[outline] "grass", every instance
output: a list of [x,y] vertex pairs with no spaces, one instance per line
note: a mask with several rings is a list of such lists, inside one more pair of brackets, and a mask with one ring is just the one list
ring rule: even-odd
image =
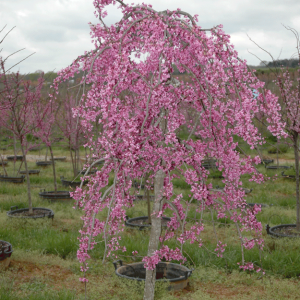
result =
[[[82,276],[76,256],[79,232],[82,225],[81,218],[82,212],[72,208],[72,203],[52,203],[39,198],[40,189],[53,190],[52,167],[41,169],[40,175],[31,175],[33,207],[50,207],[55,213],[54,220],[16,220],[6,217],[6,211],[16,205],[20,208],[27,208],[27,196],[26,183],[18,185],[0,182],[0,239],[9,241],[13,246],[12,264],[8,270],[0,272],[0,299],[84,299],[85,288],[78,278]],[[263,279],[257,280],[262,274],[248,274],[240,271],[237,263],[241,261],[241,251],[233,222],[225,218],[217,219],[216,213],[211,214],[207,210],[204,214],[205,229],[202,235],[204,247],[199,248],[197,244],[186,244],[183,249],[187,259],[187,266],[195,268],[189,288],[179,292],[168,292],[165,286],[157,286],[156,299],[288,299],[298,299],[298,289],[300,270],[300,242],[296,239],[273,239],[264,232],[265,246],[262,252],[256,249],[245,252],[245,259],[262,267],[267,272]],[[253,190],[247,195],[246,202],[269,204],[256,216],[263,226],[269,223],[270,226],[296,222],[295,181],[279,177],[274,181],[276,170],[267,170],[261,165],[257,169],[272,179],[260,185],[248,181],[249,175],[242,178],[243,186]],[[115,276],[111,258],[102,266],[104,244],[99,237],[98,243],[91,253],[91,259],[89,263],[87,291],[88,299],[142,299],[143,286],[134,282],[124,281]],[[142,231],[125,228],[120,242],[121,246],[126,246],[126,251],[118,253],[118,257],[128,263],[140,260],[147,252],[149,237],[148,230]],[[59,177],[72,178],[71,163],[57,161],[56,166],[59,190],[66,190],[60,183]],[[215,223],[217,238],[221,238],[228,245],[222,259],[218,258],[215,253],[215,235],[212,223],[212,216]],[[175,195],[182,193],[184,199],[188,199],[190,186],[181,179],[173,179]],[[129,208],[126,212],[129,217],[143,216],[147,214],[145,202],[139,200],[133,208]],[[197,204],[193,204],[187,217],[192,225],[199,216],[195,211]],[[208,178],[214,186],[225,186],[221,179]],[[68,150],[60,148],[56,153],[54,149],[55,156],[68,156]],[[291,148],[279,158],[292,159]],[[276,155],[267,155],[267,147],[262,154],[276,159]],[[34,162],[29,162],[29,168],[37,169]],[[104,219],[106,210],[99,214],[99,219]],[[168,246],[176,247],[176,242],[166,242]],[[9,162],[8,171],[13,171],[13,164]],[[134,250],[139,251],[136,257],[131,256]],[[288,165],[293,165],[293,161],[287,161]],[[113,175],[108,180],[112,183]]]

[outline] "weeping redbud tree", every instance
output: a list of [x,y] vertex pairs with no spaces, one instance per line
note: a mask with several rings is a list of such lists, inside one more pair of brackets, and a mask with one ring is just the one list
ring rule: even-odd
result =
[[[54,84],[57,89],[61,81],[67,80],[82,69],[86,72],[81,83],[83,87],[89,85],[74,113],[80,117],[87,132],[92,132],[97,119],[103,129],[97,139],[91,137],[86,144],[106,163],[90,180],[87,191],[78,187],[73,196],[84,213],[78,258],[83,265],[82,270],[87,271],[88,250],[95,248],[95,237],[101,234],[105,243],[104,258],[119,250],[119,236],[124,227],[126,208],[134,206],[134,195],[131,188],[134,179],[148,177],[148,189],[153,183],[155,198],[153,205],[148,253],[144,258],[146,273],[144,299],[153,299],[154,293],[156,265],[163,259],[185,261],[182,251],[184,244],[196,243],[202,246],[201,234],[204,228],[202,219],[192,225],[185,222],[192,203],[197,202],[197,212],[215,208],[218,218],[229,217],[236,225],[242,248],[250,249],[256,244],[262,248],[261,227],[255,216],[260,208],[247,209],[240,176],[249,173],[252,181],[261,182],[264,177],[256,171],[253,165],[260,162],[259,157],[240,156],[232,136],[239,136],[253,148],[263,140],[253,122],[254,114],[261,110],[268,116],[269,128],[272,134],[279,137],[282,132],[277,98],[268,91],[254,99],[252,90],[264,86],[247,68],[246,62],[239,59],[237,53],[229,42],[229,36],[224,33],[221,25],[207,30],[197,25],[197,17],[181,10],[156,12],[149,4],[130,6],[119,0],[95,0],[94,4],[100,24],[90,26],[95,49],[76,59],[72,65],[61,71]],[[207,181],[209,171],[200,166],[205,157],[216,158],[218,169],[223,172],[225,189],[217,193]],[[123,17],[118,23],[108,26],[104,23],[105,6],[119,2]],[[192,188],[190,200],[174,194],[172,180],[181,174]],[[162,231],[161,222],[167,208],[174,212],[166,231]],[[172,76],[174,63],[180,72],[187,71],[190,81],[182,81]],[[186,120],[182,107],[188,107],[196,112],[197,116],[194,121]],[[177,136],[181,126],[186,126],[190,133],[187,139],[181,140]],[[172,249],[163,242],[176,237],[182,247]],[[107,221],[98,221],[96,214],[107,208]],[[216,252],[221,255],[226,245],[221,241],[217,241]],[[241,267],[253,269],[253,264],[245,264],[243,256]],[[114,172],[114,182],[109,186],[109,175]],[[199,138],[195,142],[191,137],[195,134]],[[246,231],[248,238],[241,236]]]

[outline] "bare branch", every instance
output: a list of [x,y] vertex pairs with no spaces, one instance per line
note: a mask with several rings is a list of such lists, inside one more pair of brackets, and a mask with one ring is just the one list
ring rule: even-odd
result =
[[23,48],[19,50],[18,50],[11,54],[6,57],[3,61],[4,64],[6,60],[11,56],[27,48]]
[[7,70],[5,71],[8,72],[9,71],[14,67],[19,64],[23,61],[25,60],[34,54],[35,54],[35,52],[31,54],[26,57],[17,63]]
[[[108,192],[114,187],[115,187],[115,184],[112,184],[104,193],[102,197],[101,196],[101,201],[102,203],[105,198]],[[94,211],[92,223],[92,227],[91,230],[95,229],[94,228],[95,220],[96,213]],[[90,246],[92,237],[92,233],[89,238],[88,246],[88,250],[90,250]]]
[[247,33],[247,35],[250,40],[251,41],[259,48],[265,52],[271,57],[274,62],[275,60],[270,52],[269,52],[263,48],[250,38],[250,37]]
[[[0,42],[0,44],[3,42],[6,37],[16,26],[15,25],[12,29],[7,32]],[[1,33],[6,26],[6,24],[4,27],[0,32]]]

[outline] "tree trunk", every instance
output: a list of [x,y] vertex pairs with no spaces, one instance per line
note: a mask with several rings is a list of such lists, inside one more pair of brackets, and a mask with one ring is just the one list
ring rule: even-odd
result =
[[85,164],[89,163],[88,162],[87,148],[85,146]]
[[[162,210],[163,202],[163,198],[162,196],[164,184],[165,173],[160,169],[155,176],[154,188],[155,194],[155,199],[153,207],[153,212],[151,220],[151,229],[147,255],[152,256],[155,251],[158,250],[159,242],[159,238],[161,234],[161,224],[162,220],[161,217],[157,217],[157,214]],[[144,300],[154,300],[155,283],[156,277],[156,269],[152,270],[146,270],[146,276],[144,294]]]
[[14,169],[13,174],[16,175],[15,170],[16,157],[17,153],[16,148],[16,138],[15,134],[13,134],[14,142]]
[[299,191],[299,160],[298,141],[298,133],[295,132],[294,135],[294,146],[295,162],[296,180],[296,195],[297,209],[296,216],[297,214],[296,226],[296,230],[299,231],[300,231],[300,210]]
[[148,212],[148,224],[151,224],[151,211],[150,198],[149,191],[147,188],[146,193],[147,200]]
[[70,142],[69,144],[70,154],[73,171],[74,177],[74,179],[77,175],[75,171],[75,164],[72,151]]
[[76,174],[78,173],[79,169],[80,161],[79,150],[79,146],[76,145],[75,153],[76,165]]
[[279,143],[277,138],[277,152],[276,150],[277,154],[277,168],[279,165],[279,159],[278,155],[279,149]]
[[45,161],[47,161],[48,150],[48,146],[46,149]]
[[144,197],[146,197],[147,204],[148,216],[148,224],[151,224],[151,210],[149,190],[146,187],[147,180],[149,179],[149,175],[148,173],[145,177],[144,188]]
[[29,214],[33,214],[32,204],[31,193],[31,189],[29,176],[27,162],[23,145],[22,146],[22,141],[21,143],[21,148],[24,162],[26,173],[27,190],[28,198]]
[[17,176],[18,176],[20,172],[22,166],[25,158],[23,157],[18,170],[17,173],[16,177]]
[[4,163],[2,155],[0,155],[1,159],[1,163],[4,171],[6,175],[7,176],[8,176]]
[[54,189],[56,193],[57,191],[57,185],[56,176],[55,165],[53,153],[51,146],[49,146],[49,148],[51,156],[53,170],[54,184]]

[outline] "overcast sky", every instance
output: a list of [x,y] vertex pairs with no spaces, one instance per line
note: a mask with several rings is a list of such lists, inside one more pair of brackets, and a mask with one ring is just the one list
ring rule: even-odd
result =
[[[15,71],[19,70],[23,73],[33,72],[37,70],[50,71],[57,71],[67,66],[79,55],[92,49],[90,39],[88,21],[94,24],[98,21],[94,16],[93,0],[0,0],[0,30],[6,25],[5,29],[0,33],[0,41],[11,27],[17,26],[7,37],[1,45],[3,57],[25,47],[26,49],[8,59],[7,68],[35,51],[35,54],[13,69]],[[260,59],[271,61],[269,57],[249,40],[248,35],[262,47],[271,52],[274,57],[289,58],[296,52],[296,40],[292,33],[284,28],[282,24],[292,27],[300,32],[300,0],[294,0],[152,0],[143,0],[144,3],[151,3],[157,11],[168,9],[173,10],[179,8],[190,13],[199,15],[199,25],[203,28],[210,28],[219,24],[223,24],[225,32],[231,35],[231,40],[238,52],[240,57],[247,60],[249,65],[257,65],[261,62],[248,51],[256,54]],[[109,6],[108,15],[104,21],[108,24],[116,23],[122,16],[115,7]],[[122,0],[126,3],[140,3],[143,1],[129,0],[131,1]]]

